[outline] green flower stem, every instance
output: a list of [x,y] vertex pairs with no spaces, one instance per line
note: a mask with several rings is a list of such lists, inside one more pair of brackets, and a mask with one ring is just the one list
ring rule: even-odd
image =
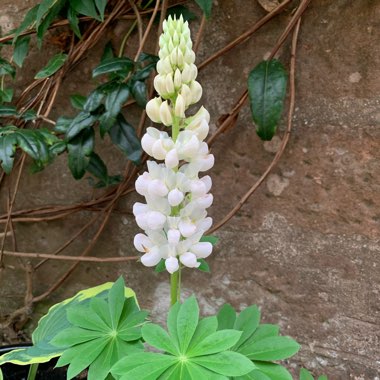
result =
[[176,302],[180,302],[180,298],[181,278],[181,267],[179,267],[178,271],[174,272],[170,277],[171,287],[171,306],[175,304]]
[[37,363],[33,363],[35,364],[31,364],[29,370],[27,380],[35,380],[38,369],[39,364]]

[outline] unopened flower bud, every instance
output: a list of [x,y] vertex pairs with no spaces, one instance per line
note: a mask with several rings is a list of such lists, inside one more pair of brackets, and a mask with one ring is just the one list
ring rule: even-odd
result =
[[171,126],[172,124],[172,116],[170,107],[167,101],[165,101],[161,104],[160,109],[160,116],[162,123],[166,126]]
[[181,94],[183,97],[185,101],[186,107],[187,107],[192,104],[193,95],[191,91],[189,86],[185,84],[182,84],[181,90]]
[[179,266],[178,259],[174,257],[170,257],[165,260],[165,266],[167,270],[171,275],[179,269]]
[[177,68],[174,75],[174,86],[176,90],[180,89],[182,85],[182,79],[180,70]]
[[165,165],[169,168],[171,169],[177,167],[179,163],[179,160],[177,150],[174,148],[167,153],[165,159]]
[[194,81],[190,84],[190,88],[192,95],[192,99],[191,103],[193,104],[198,102],[202,96],[202,88],[198,81]]
[[176,188],[175,188],[168,193],[168,201],[170,205],[170,206],[175,207],[179,205],[183,201],[184,197],[184,196],[183,192],[182,192]]
[[197,260],[197,259],[196,255],[190,252],[186,252],[180,256],[180,259],[181,263],[187,267],[192,268],[196,268],[200,266],[200,264]]
[[162,103],[162,101],[161,97],[157,97],[152,99],[146,104],[146,112],[148,116],[152,121],[156,123],[160,123],[161,122],[160,115],[160,107]]
[[148,186],[148,191],[150,195],[155,196],[165,197],[168,193],[168,189],[164,183],[160,180],[159,179],[155,179],[151,181]]
[[175,105],[175,116],[182,118],[186,117],[185,116],[185,101],[182,95],[180,93],[177,97]]
[[179,230],[175,229],[169,229],[167,233],[167,235],[168,243],[171,244],[175,245],[179,243],[181,235]]
[[166,92],[170,95],[172,95],[175,91],[173,79],[173,75],[171,74],[167,74],[165,78],[165,82]]

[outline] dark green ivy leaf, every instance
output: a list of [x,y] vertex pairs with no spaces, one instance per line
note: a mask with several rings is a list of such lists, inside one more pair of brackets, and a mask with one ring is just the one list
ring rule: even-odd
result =
[[195,1],[199,6],[201,8],[207,19],[209,19],[211,15],[211,12],[213,0],[195,0]]
[[100,180],[95,184],[92,178],[89,179],[92,186],[96,188],[106,187],[108,186],[117,184],[121,182],[122,178],[120,175],[113,176],[109,176],[107,168],[105,164],[101,158],[94,152],[92,152],[87,170],[90,173],[95,177]]
[[76,136],[84,129],[93,125],[97,119],[97,116],[93,115],[88,112],[84,111],[82,111],[73,119],[70,125],[67,129],[66,132],[66,136],[67,140],[70,140]]
[[124,79],[128,74],[134,67],[134,62],[130,59],[126,57],[112,57],[114,58],[109,58],[100,63],[93,71],[92,74],[93,78],[94,78],[100,75],[112,73],[116,73]]
[[48,63],[45,67],[36,74],[34,78],[37,79],[47,78],[57,72],[63,65],[68,57],[67,54],[61,53],[59,53],[54,56]]
[[87,127],[87,128],[83,130],[74,138],[69,141],[67,145],[68,153],[68,165],[70,170],[72,174],[75,179],[79,179],[83,177],[88,166],[90,160],[90,156],[93,150],[94,144],[94,132],[91,127]]
[[91,17],[97,20],[102,21],[98,14],[93,0],[69,0],[70,4],[71,7],[78,13],[87,16]]
[[77,12],[71,7],[69,7],[67,11],[67,18],[69,22],[70,27],[77,37],[80,38],[82,37],[81,32],[79,26],[79,20]]
[[0,58],[0,76],[8,75],[12,77],[14,80],[16,73],[16,71],[14,66],[8,61],[3,58]]
[[17,111],[16,107],[9,105],[0,105],[0,117],[4,117],[13,116],[17,115]]
[[128,159],[135,163],[136,165],[140,163],[140,160],[142,152],[141,144],[139,138],[137,137],[135,129],[128,123],[122,114],[119,114],[117,118],[115,123],[108,132],[110,136],[113,143],[118,146],[121,151],[126,155]]
[[22,67],[24,61],[28,53],[29,48],[30,36],[24,36],[17,39],[15,45],[14,44],[13,61],[20,67]]
[[70,101],[72,106],[77,109],[82,110],[83,110],[85,104],[87,100],[88,99],[84,96],[79,94],[75,94],[70,96]]
[[255,124],[257,133],[262,140],[271,140],[275,133],[283,110],[283,106],[286,93],[287,75],[285,68],[278,60],[273,59],[269,61],[264,61],[260,63],[250,72],[248,80],[248,88],[252,117]]
[[132,86],[131,89],[132,94],[137,103],[140,107],[145,108],[147,102],[146,85],[144,82],[140,81],[135,81]]
[[8,103],[12,101],[13,96],[14,92],[13,88],[5,88],[2,90],[0,90],[0,103]]
[[37,14],[40,4],[37,4],[32,8],[28,11],[23,20],[19,26],[14,32],[14,36],[13,43],[16,43],[19,36],[19,35],[27,29],[32,27],[35,24],[36,20]]

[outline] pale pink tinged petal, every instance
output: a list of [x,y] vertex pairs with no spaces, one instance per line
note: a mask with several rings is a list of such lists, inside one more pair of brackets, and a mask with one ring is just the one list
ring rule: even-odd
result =
[[138,234],[134,236],[134,245],[136,249],[140,252],[146,252],[152,247],[152,243],[150,239],[145,235],[141,233]]
[[178,270],[179,268],[179,266],[178,259],[174,257],[170,257],[165,260],[165,266],[168,272],[172,274]]
[[179,243],[181,235],[179,230],[175,229],[169,229],[167,233],[167,237],[169,244],[171,244],[175,245]]
[[159,251],[158,247],[153,247],[152,249],[141,257],[141,260],[142,264],[148,267],[156,266],[160,261],[161,260],[160,249]]
[[191,247],[191,251],[198,257],[196,258],[207,258],[212,252],[213,247],[211,243],[207,242],[200,242],[196,244],[195,244]]
[[176,148],[173,148],[166,154],[165,161],[166,166],[170,169],[177,167],[179,163],[179,160],[177,150]]
[[168,193],[168,200],[169,204],[173,207],[177,206],[183,201],[184,197],[184,196],[183,192],[182,192],[176,188],[175,188]]
[[158,140],[153,144],[152,149],[152,156],[157,159],[160,160],[161,160],[165,159],[167,151],[163,148],[162,141],[160,140]]
[[190,221],[182,220],[178,223],[178,227],[181,233],[184,237],[189,237],[195,233],[196,232],[196,228],[195,224]]
[[200,263],[197,262],[197,258],[196,255],[190,252],[186,252],[180,256],[180,259],[181,263],[187,267],[191,268],[195,268],[199,267]]
[[150,195],[155,196],[163,197],[167,195],[168,191],[167,187],[165,185],[161,180],[157,179],[150,181],[148,185],[148,191]]
[[166,221],[166,216],[161,213],[157,211],[152,211],[148,213],[147,214],[147,218],[146,216],[148,227],[149,229],[153,230],[157,230],[162,229]]

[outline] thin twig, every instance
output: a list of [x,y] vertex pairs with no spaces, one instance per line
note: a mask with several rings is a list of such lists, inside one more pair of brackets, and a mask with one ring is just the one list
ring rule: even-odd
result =
[[271,163],[259,179],[248,191],[237,204],[223,219],[210,229],[207,233],[213,233],[229,221],[240,209],[266,178],[271,171],[280,159],[285,150],[287,144],[289,140],[292,127],[292,122],[295,104],[295,76],[296,54],[297,44],[300,25],[301,21],[301,17],[299,17],[293,34],[291,53],[289,82],[290,84],[290,101],[287,119],[287,128],[281,143],[280,147]]
[[108,257],[104,258],[88,256],[85,257],[81,256],[76,256],[60,255],[58,256],[50,254],[38,253],[21,252],[7,251],[3,251],[5,256],[22,257],[32,259],[45,259],[63,261],[88,262],[97,262],[101,263],[114,262],[123,262],[140,259],[138,256],[120,257]]
[[202,37],[206,23],[207,20],[204,14],[203,14],[200,25],[198,31],[193,48],[193,49],[196,54],[199,48]]
[[129,0],[129,2],[136,16],[137,25],[138,27],[139,45],[141,45],[143,36],[143,28],[142,19],[139,11],[134,1],[133,0]]
[[210,63],[224,54],[236,46],[242,43],[251,37],[251,35],[258,30],[275,16],[281,12],[292,0],[284,0],[281,4],[261,19],[249,29],[237,38],[215,53],[198,65],[198,69],[200,70]]

